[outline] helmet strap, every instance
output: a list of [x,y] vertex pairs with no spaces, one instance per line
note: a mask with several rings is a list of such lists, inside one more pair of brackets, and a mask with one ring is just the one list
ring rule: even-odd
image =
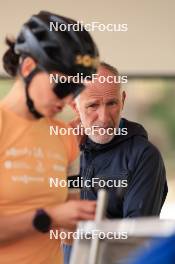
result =
[[34,117],[38,119],[43,117],[43,115],[36,110],[33,100],[30,98],[29,91],[29,87],[32,80],[35,75],[39,72],[40,72],[40,70],[37,66],[27,77],[22,77],[25,83],[25,87],[26,101],[27,106],[30,112]]

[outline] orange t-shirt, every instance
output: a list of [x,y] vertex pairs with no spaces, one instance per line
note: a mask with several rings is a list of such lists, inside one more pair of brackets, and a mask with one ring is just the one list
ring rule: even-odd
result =
[[[11,216],[16,214],[30,211],[34,211],[39,208],[57,205],[64,202],[67,198],[68,191],[67,187],[55,187],[50,188],[49,181],[50,177],[66,180],[68,172],[73,164],[74,170],[79,169],[74,165],[79,156],[79,152],[76,138],[72,135],[66,135],[50,136],[50,126],[68,127],[62,122],[47,118],[42,118],[38,120],[27,120],[6,109],[1,106],[0,109],[0,216]],[[50,240],[49,233],[43,234],[39,232],[35,232],[15,241],[0,246],[0,263],[5,264],[62,264],[62,259],[60,239]]]

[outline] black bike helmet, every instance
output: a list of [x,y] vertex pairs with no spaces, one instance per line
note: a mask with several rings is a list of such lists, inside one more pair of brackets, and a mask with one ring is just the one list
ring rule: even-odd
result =
[[[37,68],[32,71],[27,78],[24,78],[26,85],[27,104],[30,111],[37,117],[41,117],[41,114],[36,111],[34,104],[30,97],[29,98],[28,88],[32,78],[37,72],[42,71],[50,72],[57,71],[70,76],[74,76],[78,73],[82,73],[83,77],[90,76],[97,71],[97,68],[99,64],[98,60],[99,54],[97,48],[90,35],[82,26],[80,31],[74,31],[70,25],[78,24],[77,22],[71,19],[64,17],[46,11],[42,11],[38,14],[33,16],[24,24],[20,33],[17,38],[14,49],[16,53],[23,57],[30,56],[37,62]],[[72,83],[65,83],[63,84],[59,83],[54,86],[54,91],[58,97],[62,98],[72,93],[76,96],[81,92],[84,87],[82,83],[78,84]],[[61,31],[58,26],[58,31],[50,29],[50,23],[57,23],[57,26],[63,24],[70,30]]]

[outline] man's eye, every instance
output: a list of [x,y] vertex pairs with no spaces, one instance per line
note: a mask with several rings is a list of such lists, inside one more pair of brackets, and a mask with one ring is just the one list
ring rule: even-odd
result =
[[116,101],[112,101],[108,103],[107,104],[107,105],[112,106],[117,105],[117,102]]
[[89,108],[95,108],[99,105],[95,104],[92,104],[87,107]]

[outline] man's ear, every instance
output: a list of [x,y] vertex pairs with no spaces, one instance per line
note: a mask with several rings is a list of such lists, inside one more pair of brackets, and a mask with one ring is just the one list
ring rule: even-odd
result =
[[70,105],[74,112],[76,113],[79,118],[79,115],[80,117],[79,112],[76,101],[75,100],[71,102]]
[[27,77],[36,67],[36,62],[30,57],[26,57],[23,61],[21,65],[21,73],[23,77]]
[[122,93],[122,110],[123,110],[125,102],[126,96],[126,92],[124,90]]

